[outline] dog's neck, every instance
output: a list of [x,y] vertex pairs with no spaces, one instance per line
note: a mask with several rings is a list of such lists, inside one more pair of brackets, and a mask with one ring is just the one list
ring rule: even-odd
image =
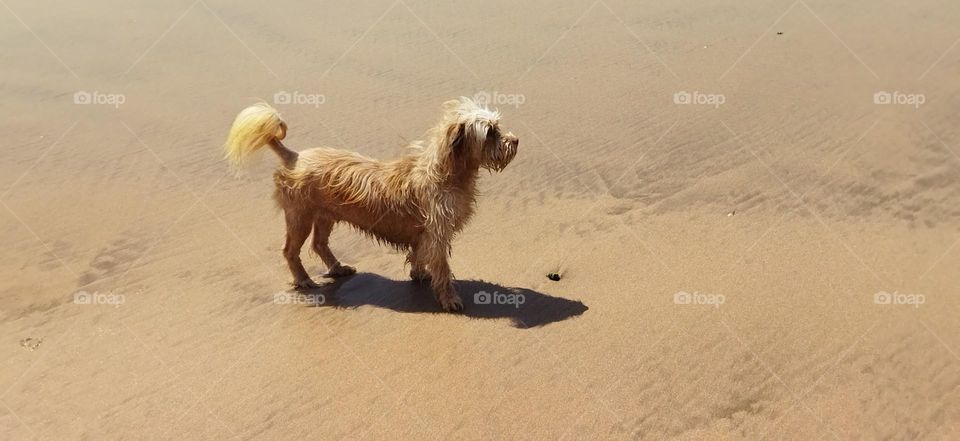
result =
[[461,158],[446,156],[420,156],[417,160],[420,164],[433,178],[429,181],[441,188],[455,190],[469,197],[474,197],[476,193],[476,183],[479,173],[479,162],[470,158]]
[[468,160],[454,160],[452,166],[452,171],[447,178],[448,185],[467,191],[469,194],[473,194],[476,186],[476,182],[479,172],[479,163]]

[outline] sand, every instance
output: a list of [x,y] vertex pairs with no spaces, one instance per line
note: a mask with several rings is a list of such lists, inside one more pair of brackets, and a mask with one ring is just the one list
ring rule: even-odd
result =
[[[214,0],[48,3],[7,0],[0,9],[0,87],[4,160],[0,162],[0,361],[0,440],[189,439],[642,439],[711,440],[772,439],[955,439],[960,437],[960,332],[957,266],[960,262],[960,115],[955,109],[960,91],[959,9],[953,2],[796,1],[556,2],[263,2]],[[484,176],[477,216],[454,244],[452,263],[466,305],[465,314],[442,314],[427,290],[407,280],[402,255],[371,243],[346,227],[334,231],[332,249],[361,273],[304,297],[292,297],[282,256],[283,222],[270,200],[273,157],[266,156],[239,179],[228,171],[219,147],[237,110],[278,93],[290,93],[292,104],[278,104],[290,126],[289,147],[339,146],[382,158],[395,157],[435,121],[442,101],[483,91],[499,104],[504,124],[521,138],[519,156],[503,173]],[[476,304],[477,293],[514,295],[520,306]],[[305,258],[311,275],[324,271],[317,257]],[[74,104],[76,92],[89,92],[92,104]]]

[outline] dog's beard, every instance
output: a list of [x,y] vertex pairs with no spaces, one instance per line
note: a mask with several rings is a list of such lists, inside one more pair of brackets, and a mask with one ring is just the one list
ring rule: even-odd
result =
[[481,167],[491,171],[499,172],[505,169],[515,156],[517,152],[517,143],[503,140],[501,140],[491,147],[486,149],[487,154],[485,160],[481,163]]

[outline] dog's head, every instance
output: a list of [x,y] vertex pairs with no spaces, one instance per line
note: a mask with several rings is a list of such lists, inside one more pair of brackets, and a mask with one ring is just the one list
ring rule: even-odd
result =
[[442,126],[444,131],[443,142],[453,160],[471,164],[493,171],[502,171],[512,160],[516,156],[519,139],[510,132],[505,132],[500,125],[500,113],[481,106],[471,99],[463,97],[459,100],[454,100],[444,103],[444,119]]

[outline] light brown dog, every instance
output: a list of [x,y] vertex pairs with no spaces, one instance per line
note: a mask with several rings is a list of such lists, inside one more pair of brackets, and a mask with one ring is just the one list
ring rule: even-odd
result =
[[342,221],[380,242],[408,252],[407,260],[411,265],[410,277],[415,280],[431,280],[431,288],[445,310],[462,310],[462,302],[455,289],[447,259],[451,252],[451,241],[473,215],[477,192],[476,182],[480,168],[501,172],[517,153],[518,139],[511,133],[503,133],[499,125],[500,115],[466,98],[444,102],[442,119],[429,131],[426,141],[411,142],[409,154],[397,160],[382,162],[352,152],[328,148],[319,148],[294,152],[279,142],[286,136],[287,126],[275,109],[264,103],[245,108],[235,119],[225,146],[226,157],[237,166],[243,165],[252,153],[266,144],[282,159],[275,173],[275,199],[285,214],[287,233],[283,251],[297,288],[318,287],[304,269],[300,259],[300,249],[313,230],[313,248],[328,268],[327,277],[352,275],[356,270],[339,262],[328,247],[328,238],[334,225]]

